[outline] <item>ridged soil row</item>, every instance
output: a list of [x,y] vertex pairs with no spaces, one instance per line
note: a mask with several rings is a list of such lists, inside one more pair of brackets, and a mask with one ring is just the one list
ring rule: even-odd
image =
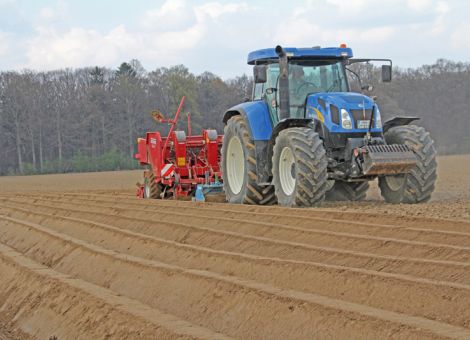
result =
[[187,269],[181,267],[118,253],[57,232],[40,225],[3,217],[4,231],[8,229],[11,234],[7,238],[10,245],[37,261],[42,262],[58,271],[72,275],[153,306],[157,306],[169,313],[211,329],[240,337],[270,337],[274,338],[316,336],[321,337],[332,336],[333,329],[336,337],[368,337],[380,338],[393,336],[398,338],[435,337],[453,337],[464,338],[470,336],[470,330],[465,328],[423,318],[384,310],[304,292],[280,289],[270,285],[233,276],[227,276],[207,271]]
[[40,200],[28,200],[28,202],[51,202],[76,203],[84,205],[91,205],[98,207],[119,209],[129,215],[154,217],[160,219],[169,219],[176,222],[184,222],[189,220],[198,219],[195,223],[201,220],[233,223],[236,218],[237,223],[248,225],[256,225],[289,226],[301,229],[332,231],[383,237],[390,237],[407,240],[417,240],[425,242],[437,242],[445,244],[466,246],[470,244],[470,232],[463,232],[459,231],[431,229],[424,227],[407,227],[396,225],[389,225],[385,224],[322,218],[314,218],[280,215],[256,215],[249,217],[236,212],[224,211],[202,211],[197,207],[187,207],[183,209],[177,207],[147,206],[142,206],[137,202],[130,205],[122,202],[97,199],[86,199],[79,197],[71,197],[61,198],[47,197]]
[[[470,221],[464,220],[432,218],[413,216],[403,216],[385,215],[381,213],[376,213],[360,211],[359,207],[357,211],[344,211],[339,209],[321,208],[307,209],[285,208],[277,206],[265,206],[239,205],[219,203],[206,203],[197,206],[198,209],[204,209],[212,211],[234,212],[240,215],[246,214],[252,216],[263,216],[267,217],[272,216],[277,217],[286,216],[290,218],[300,217],[317,218],[336,219],[346,221],[357,221],[375,224],[376,223],[414,227],[424,227],[432,229],[440,229],[466,232],[470,232]],[[93,199],[107,199],[124,203],[136,203],[142,206],[162,206],[172,208],[195,208],[194,203],[185,201],[165,200],[142,200],[126,195],[93,194],[82,192],[68,193],[49,194],[55,197],[87,197]],[[37,196],[44,196],[43,192]]]
[[[242,247],[241,245],[247,242],[257,244],[244,254],[250,255],[284,259],[282,260],[305,261],[359,268],[391,273],[408,275],[442,281],[448,281],[466,284],[470,284],[470,263],[431,260],[403,257],[377,255],[369,253],[364,253],[329,247],[316,247],[299,243],[286,242],[260,237],[251,237],[239,234],[229,233],[224,233],[231,241],[224,242],[225,247],[220,249],[238,253]],[[136,233],[150,237],[157,237],[158,239],[179,244],[193,245],[197,247],[204,242],[188,242],[188,238],[184,235],[181,237],[177,236],[157,235],[151,225],[156,223],[148,223],[143,227],[141,222],[136,227],[135,223],[128,223],[125,227],[121,226],[117,228],[115,226],[120,221],[119,217],[110,217],[105,219],[113,224],[113,228],[126,232]],[[39,207],[30,205],[25,211],[20,204],[15,206],[10,201],[7,207],[4,202],[2,207],[5,214],[10,214],[12,209],[17,213],[24,214],[29,220],[31,212],[59,215],[65,220],[65,215],[70,215],[70,211],[59,208]],[[98,222],[82,218],[72,217],[73,220],[87,225],[96,226]],[[209,248],[202,246],[205,250]],[[172,258],[171,254],[167,255]]]
[[[109,290],[70,276],[60,273],[32,260],[0,242],[0,290],[0,302],[4,323],[2,327],[21,331],[27,334],[24,338],[47,339],[55,337],[62,339],[88,339],[99,338],[148,339],[160,338],[173,339],[220,339],[224,336],[191,324],[130,299],[117,295]],[[2,222],[2,227],[6,225]]]
[[[377,255],[369,253],[356,252],[337,248],[317,247],[299,243],[285,242],[266,238],[254,237],[249,237],[232,233],[226,234],[234,243],[225,242],[225,249],[237,252],[241,248],[241,242],[257,242],[257,247],[253,247],[247,254],[251,254],[279,258],[314,262],[374,270],[384,272],[409,275],[436,280],[453,282],[466,284],[470,283],[470,263],[432,260],[395,256]],[[136,227],[133,223],[129,223],[127,227],[121,228],[124,232],[128,231],[146,235],[152,235],[153,228]],[[54,209],[40,209],[30,206],[29,211],[48,212],[69,215],[69,211],[63,209],[58,212]],[[82,223],[94,225],[96,222],[85,219],[74,218]],[[20,207],[9,204],[8,209],[24,210]],[[190,245],[188,239],[183,236],[183,243]],[[167,239],[159,239],[171,242],[180,238]]]
[[[374,271],[357,269],[341,266],[334,266],[311,262],[287,260],[214,250],[177,243],[119,229],[109,225],[85,222],[77,219],[32,212],[17,208],[9,211],[8,216],[19,219],[26,219],[31,222],[40,223],[54,230],[118,252],[152,260],[165,261],[186,268],[204,269],[226,275],[232,275],[274,285],[281,288],[310,292],[390,310],[432,318],[441,314],[446,315],[441,319],[451,323],[460,318],[464,320],[470,317],[470,313],[465,306],[470,302],[470,285],[461,285],[449,282],[422,279],[408,275],[395,275]],[[394,299],[384,299],[389,293],[397,297]],[[456,307],[454,300],[458,300],[463,308]],[[467,326],[463,320],[462,325]]]
[[[109,219],[116,220],[113,224],[124,227],[129,224],[148,225],[151,232],[162,235],[183,233],[181,241],[189,241],[193,239],[207,245],[207,241],[214,247],[226,247],[227,235],[253,237],[262,237],[284,241],[324,247],[334,247],[364,252],[371,252],[377,254],[398,256],[405,253],[410,257],[416,257],[429,259],[465,262],[470,262],[470,247],[464,246],[449,245],[441,243],[404,240],[395,238],[390,238],[329,231],[317,230],[269,224],[260,224],[254,225],[239,223],[235,220],[231,221],[220,221],[216,220],[208,221],[202,218],[198,226],[196,216],[182,223],[174,222],[172,218],[165,218],[161,217],[153,218],[138,212],[129,212],[118,209],[79,204],[54,202],[49,204],[34,203],[35,206],[54,209],[60,208],[67,210],[68,214],[78,217],[95,220],[106,223]],[[239,246],[253,247],[248,242]],[[11,202],[17,199],[10,199]]]

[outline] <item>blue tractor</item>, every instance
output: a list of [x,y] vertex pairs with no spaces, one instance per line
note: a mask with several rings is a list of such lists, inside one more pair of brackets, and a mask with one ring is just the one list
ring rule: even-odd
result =
[[277,203],[283,206],[309,207],[318,205],[326,199],[358,201],[365,198],[370,180],[378,178],[381,193],[387,202],[398,203],[417,203],[429,201],[436,179],[436,152],[430,135],[421,127],[409,124],[419,118],[411,117],[397,117],[383,123],[378,105],[373,98],[360,93],[351,92],[347,73],[358,76],[349,66],[357,62],[382,61],[382,82],[390,82],[392,77],[392,62],[387,59],[354,59],[351,49],[343,45],[338,48],[272,48],[253,51],[248,56],[248,65],[254,65],[254,86],[251,100],[235,106],[225,112],[223,119],[225,125],[222,152],[222,167],[225,193],[228,203],[269,204]]

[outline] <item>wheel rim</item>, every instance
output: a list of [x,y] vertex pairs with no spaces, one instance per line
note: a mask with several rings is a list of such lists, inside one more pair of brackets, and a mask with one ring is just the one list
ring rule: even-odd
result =
[[393,191],[397,191],[401,189],[404,184],[406,179],[405,176],[401,175],[398,175],[394,176],[385,176],[385,180],[387,184],[388,187]]
[[245,166],[245,162],[243,150],[241,142],[239,137],[235,136],[230,139],[227,149],[227,158],[226,163],[227,179],[230,189],[233,194],[238,194],[242,189],[243,184],[244,180]]
[[150,197],[150,188],[149,181],[147,178],[145,181],[144,191],[145,189],[145,197],[148,198]]
[[281,152],[279,164],[279,173],[280,183],[283,191],[286,195],[290,196],[294,192],[296,183],[295,172],[295,161],[294,156],[292,150],[288,147],[284,147]]

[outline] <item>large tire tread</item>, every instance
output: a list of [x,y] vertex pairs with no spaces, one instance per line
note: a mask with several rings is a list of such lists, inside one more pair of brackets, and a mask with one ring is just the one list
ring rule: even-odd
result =
[[[237,115],[230,118],[225,127],[224,134],[227,135],[228,130],[239,131],[238,135],[244,147],[245,156],[246,160],[245,164],[246,170],[246,176],[245,181],[246,187],[243,192],[241,199],[234,199],[229,192],[225,189],[226,198],[228,202],[235,203],[239,203],[257,205],[271,205],[276,203],[276,197],[274,192],[274,188],[272,185],[264,186],[257,184],[257,164],[255,150],[255,146],[253,142],[245,119],[241,115]],[[222,164],[224,164],[224,155],[222,151]]]
[[429,201],[435,188],[435,182],[437,178],[437,166],[436,157],[437,153],[434,146],[434,143],[429,133],[424,128],[413,125],[402,126],[394,127],[386,132],[385,137],[387,143],[399,143],[406,144],[414,153],[417,158],[417,164],[409,173],[405,175],[405,185],[400,195],[391,192],[384,178],[379,178],[379,185],[382,195],[387,202],[396,203],[406,203],[410,204],[421,203]]
[[162,188],[160,184],[155,182],[155,177],[152,170],[151,169],[146,172],[146,176],[145,181],[149,183],[147,184],[150,185],[150,193],[149,197],[146,197],[145,192],[144,190],[144,196],[145,198],[154,199],[158,199],[162,198],[161,196],[162,192]]
[[276,144],[282,140],[288,139],[293,147],[293,149],[296,160],[297,171],[296,176],[296,188],[294,194],[294,200],[289,202],[284,198],[281,186],[276,179],[279,177],[279,152],[274,152],[272,161],[276,195],[281,205],[304,207],[318,206],[323,202],[325,195],[327,184],[327,159],[323,144],[317,133],[310,128],[298,127],[282,130],[276,139]]

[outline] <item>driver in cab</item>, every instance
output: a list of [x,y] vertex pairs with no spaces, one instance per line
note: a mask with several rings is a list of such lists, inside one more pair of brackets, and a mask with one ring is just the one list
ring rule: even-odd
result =
[[299,65],[291,64],[289,67],[289,82],[290,104],[290,114],[292,118],[302,118],[304,115],[305,107],[305,103],[307,95],[312,92],[312,88],[308,86],[310,83],[305,80],[305,77],[303,67]]

